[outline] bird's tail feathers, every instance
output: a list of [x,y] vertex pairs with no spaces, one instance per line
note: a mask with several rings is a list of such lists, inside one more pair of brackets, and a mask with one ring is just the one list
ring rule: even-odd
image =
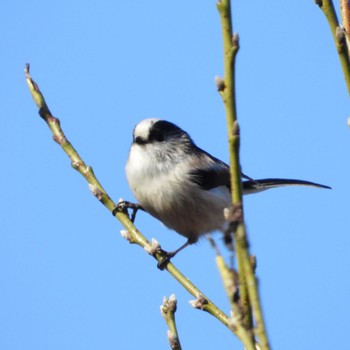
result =
[[251,179],[247,181],[242,182],[244,194],[250,194],[259,192],[267,190],[273,188],[285,186],[308,186],[320,188],[331,189],[331,187],[324,185],[308,181],[292,179],[269,178],[256,180]]

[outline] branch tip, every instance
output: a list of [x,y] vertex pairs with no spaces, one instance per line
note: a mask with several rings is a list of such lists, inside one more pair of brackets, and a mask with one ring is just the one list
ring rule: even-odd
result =
[[24,70],[25,74],[26,81],[33,99],[38,107],[40,116],[45,120],[50,116],[52,116],[52,115],[39,88],[35,81],[31,78],[30,73],[30,65],[27,63]]
[[26,77],[30,77],[30,65],[31,64],[27,63],[26,62],[24,71],[26,76]]
[[163,317],[168,313],[171,312],[171,313],[175,313],[177,308],[177,300],[175,294],[173,294],[168,298],[164,296],[163,298],[163,302],[160,308],[161,308],[161,313]]

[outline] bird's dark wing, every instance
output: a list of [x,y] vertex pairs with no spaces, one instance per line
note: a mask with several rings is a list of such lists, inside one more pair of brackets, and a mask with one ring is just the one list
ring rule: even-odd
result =
[[331,187],[324,185],[308,181],[292,179],[268,178],[266,179],[252,180],[244,181],[242,182],[244,194],[254,193],[262,191],[273,188],[285,186],[308,186],[329,189],[331,189]]
[[212,167],[196,169],[190,172],[191,180],[195,183],[201,188],[205,190],[209,190],[216,187],[223,186],[230,188],[230,177],[228,169],[221,167],[216,166],[212,166]]
[[191,170],[189,173],[192,182],[196,183],[199,187],[205,190],[209,190],[213,188],[221,186],[225,186],[230,189],[230,177],[229,166],[225,163],[218,159],[212,156],[208,153],[198,148],[195,153],[194,162]]

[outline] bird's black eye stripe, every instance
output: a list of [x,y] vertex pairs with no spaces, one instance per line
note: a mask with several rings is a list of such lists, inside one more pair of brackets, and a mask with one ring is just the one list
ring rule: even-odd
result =
[[150,131],[149,137],[149,141],[153,141],[162,142],[169,137],[180,135],[184,132],[179,128],[179,127],[172,123],[167,121],[161,120],[159,120],[153,125]]
[[149,135],[149,141],[155,141],[162,142],[166,139],[165,138],[164,134],[162,130],[158,128],[152,128]]
[[[156,142],[163,142],[170,139],[174,139],[182,137],[186,137],[191,141],[189,136],[184,131],[174,124],[170,122],[162,120],[157,121],[150,127],[148,136],[144,135],[144,137],[140,136],[134,136],[134,143],[139,145],[143,145]],[[135,135],[135,130],[134,133]]]

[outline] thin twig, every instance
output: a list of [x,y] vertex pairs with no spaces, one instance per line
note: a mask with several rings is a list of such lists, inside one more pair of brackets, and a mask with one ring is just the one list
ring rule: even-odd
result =
[[347,42],[348,56],[350,56],[350,4],[349,0],[340,0],[340,8],[342,23],[343,28],[345,32],[346,42]]
[[343,21],[345,32],[343,28],[339,24],[332,0],[315,0],[315,2],[320,8],[324,14],[329,24],[339,57],[349,95],[350,93],[350,67],[349,50],[347,42],[346,35],[349,35],[348,31],[349,13],[349,3],[346,7],[342,6],[342,12],[343,16],[347,17],[345,22]]
[[175,314],[177,307],[177,302],[176,298],[174,294],[173,294],[168,298],[164,297],[163,302],[160,308],[161,310],[161,314],[165,320],[169,328],[168,333],[168,339],[172,350],[181,350],[181,346],[179,338],[176,324],[175,319]]

